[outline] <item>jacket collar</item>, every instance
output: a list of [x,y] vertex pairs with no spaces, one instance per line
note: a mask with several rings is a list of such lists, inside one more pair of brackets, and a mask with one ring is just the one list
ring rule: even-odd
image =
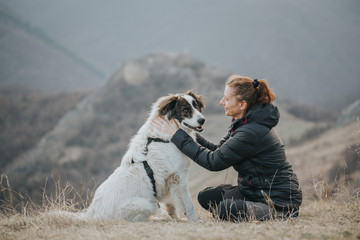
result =
[[233,117],[232,122],[229,128],[229,131],[233,132],[239,127],[247,123],[248,121],[247,117],[245,115],[243,118],[239,119],[234,119]]
[[250,123],[255,122],[268,127],[271,128],[276,126],[279,120],[280,115],[277,107],[272,104],[268,104],[264,106],[264,105],[260,103],[255,105],[246,113],[246,114],[243,118],[239,119],[233,119],[231,124],[229,128],[229,131],[234,132],[235,130],[243,125]]

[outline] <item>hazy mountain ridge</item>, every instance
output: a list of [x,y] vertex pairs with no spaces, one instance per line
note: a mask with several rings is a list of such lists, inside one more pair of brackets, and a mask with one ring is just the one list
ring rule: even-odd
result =
[[26,86],[34,89],[60,91],[92,89],[102,84],[103,73],[87,62],[79,57],[73,52],[68,50],[56,41],[51,38],[43,31],[39,28],[33,26],[20,18],[2,4],[0,4],[0,49],[1,53],[0,58],[0,80],[0,87],[3,88],[7,86]]
[[164,51],[187,52],[208,64],[228,69],[232,72],[256,78],[264,78],[269,81],[277,94],[282,97],[339,111],[358,98],[360,87],[360,49],[359,45],[360,33],[359,25],[360,21],[359,7],[360,3],[356,0],[345,0],[340,2],[336,0],[302,1],[267,0],[245,1],[230,0],[225,3],[214,0],[208,0],[172,2],[167,1],[147,2],[128,2],[109,0],[106,4],[93,0],[84,2],[67,0],[52,2],[41,0],[26,1],[22,0],[13,0],[6,3],[33,24],[41,27],[57,40],[109,74],[120,64],[151,52]]
[[63,115],[77,105],[77,103],[89,92],[53,93],[41,93],[36,91],[32,91],[28,89],[10,88],[0,89],[0,142],[2,143],[0,146],[0,172],[3,173],[5,167],[22,154],[28,150],[34,147],[47,132],[53,129]]

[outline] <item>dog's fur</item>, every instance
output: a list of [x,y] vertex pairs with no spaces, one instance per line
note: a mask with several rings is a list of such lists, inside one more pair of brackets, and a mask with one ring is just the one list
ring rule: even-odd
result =
[[[152,106],[152,109],[147,120],[131,141],[127,152],[123,157],[121,164],[107,180],[102,183],[96,191],[92,202],[86,212],[87,217],[98,219],[111,219],[133,221],[145,221],[159,209],[158,201],[164,203],[170,216],[174,218],[178,216],[176,212],[185,214],[188,220],[195,220],[197,219],[187,186],[187,172],[190,163],[189,160],[170,140],[171,136],[168,136],[151,126],[151,122],[155,117],[160,116],[167,120],[174,118],[181,129],[185,130],[189,135],[195,139],[195,131],[202,131],[202,126],[205,120],[201,112],[205,105],[202,97],[190,91],[183,94],[171,95],[159,98]],[[156,185],[156,197],[155,195],[151,181],[144,168],[143,161],[147,161],[153,172]],[[148,145],[148,152],[144,153],[149,138],[158,138],[170,141],[170,143],[160,142],[153,142]]]

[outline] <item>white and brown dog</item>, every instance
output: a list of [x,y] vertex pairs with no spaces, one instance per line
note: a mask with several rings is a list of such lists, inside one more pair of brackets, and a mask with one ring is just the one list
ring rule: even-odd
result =
[[159,202],[164,203],[169,214],[172,218],[177,218],[178,214],[185,214],[188,220],[195,220],[197,219],[187,185],[187,174],[190,162],[187,156],[182,153],[170,140],[171,136],[166,136],[158,130],[151,126],[151,120],[158,116],[162,116],[167,120],[174,118],[179,126],[195,139],[195,133],[202,131],[205,120],[201,112],[205,105],[202,97],[190,91],[183,94],[170,95],[160,98],[152,105],[152,109],[147,120],[131,141],[127,152],[123,157],[120,165],[108,179],[103,182],[96,191],[93,200],[85,214],[88,217],[98,219],[111,219],[133,221],[146,221],[148,217],[156,213],[159,207]]

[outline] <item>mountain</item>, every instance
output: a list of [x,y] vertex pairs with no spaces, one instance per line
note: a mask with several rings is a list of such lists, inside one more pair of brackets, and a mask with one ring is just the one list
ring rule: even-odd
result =
[[59,43],[51,38],[43,31],[39,28],[33,26],[19,17],[4,5],[0,3],[0,88],[4,88],[8,86],[17,86],[40,90],[49,91],[89,90],[99,87],[103,82],[103,73],[95,67],[79,57],[74,53],[64,47]]
[[74,108],[80,100],[90,92],[76,92],[50,93],[45,93],[28,89],[10,88],[0,89],[0,173],[2,173],[6,166],[22,154],[36,145],[46,133],[54,128],[58,122],[66,113]]
[[360,126],[359,121],[354,121],[346,125],[329,130],[317,138],[310,140],[299,146],[288,149],[287,154],[290,161],[298,172],[299,178],[304,190],[308,197],[312,193],[317,194],[321,187],[327,186],[330,190],[336,190],[337,185],[345,184],[359,186],[360,182],[360,171],[359,167],[360,161]]
[[346,125],[352,122],[358,120],[359,122],[360,118],[360,99],[358,99],[347,107],[343,109],[343,110],[337,120],[337,126],[341,126]]
[[265,0],[249,1],[230,0],[224,1],[211,0],[155,1],[125,1],[109,0],[105,3],[94,0],[82,1],[13,0],[2,1],[31,23],[42,28],[56,40],[81,56],[106,73],[110,73],[124,62],[152,52],[185,52],[208,64],[228,69],[229,71],[254,78],[264,78],[269,81],[277,94],[283,98],[287,98],[313,105],[318,105],[333,110],[340,111],[358,98],[360,90],[360,4],[358,0],[305,0],[301,1],[291,0]]
[[[77,194],[84,196],[91,194],[95,186],[102,182],[119,165],[131,138],[145,121],[151,105],[156,99],[169,93],[184,92],[191,89],[200,94],[206,96],[205,100],[207,105],[204,113],[207,120],[205,127],[204,136],[216,143],[226,132],[231,119],[224,116],[223,109],[219,104],[223,92],[225,81],[231,73],[225,70],[207,65],[201,61],[185,54],[161,53],[156,53],[126,62],[113,73],[102,87],[82,99],[75,109],[65,114],[54,128],[48,132],[34,148],[24,154],[8,165],[4,172],[8,177],[12,189],[19,192],[24,196],[28,195],[36,202],[42,199],[44,186],[47,193],[54,193],[58,186],[56,182],[59,178],[62,183],[68,181],[78,190]],[[287,112],[284,108],[280,107],[282,116],[277,130],[286,142],[307,132],[312,130],[317,123],[295,117]],[[208,173],[194,175],[195,168],[191,172],[189,178],[191,182],[192,191],[197,190],[199,186],[203,186],[218,178]]]

